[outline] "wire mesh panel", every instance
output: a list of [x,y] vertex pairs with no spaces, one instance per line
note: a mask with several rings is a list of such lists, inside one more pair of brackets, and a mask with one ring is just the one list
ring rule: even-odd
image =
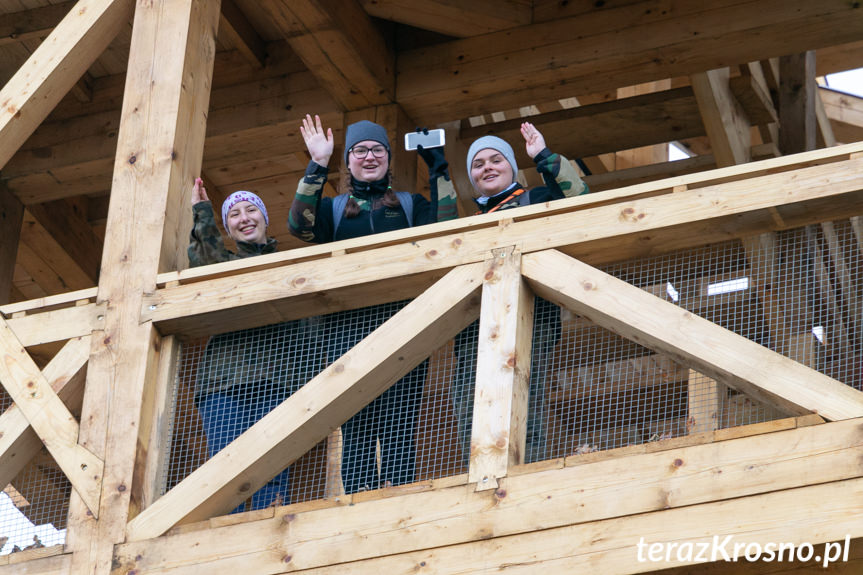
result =
[[[44,446],[20,469],[10,484],[5,486],[0,493],[0,554],[4,555],[19,551],[64,543],[71,484]],[[0,387],[0,414],[13,404],[10,396]]]
[[[859,389],[861,360],[860,299],[860,227],[846,220],[608,265],[606,272],[671,303]],[[526,458],[527,462],[647,442],[785,417],[781,411],[756,401],[707,376],[537,297],[534,318]],[[349,493],[465,472],[468,462],[478,339],[476,322],[420,364],[265,487],[240,508],[247,509]],[[205,341],[185,343],[178,371],[170,466],[163,487],[171,487],[393,315],[407,302],[399,302],[220,335]]]

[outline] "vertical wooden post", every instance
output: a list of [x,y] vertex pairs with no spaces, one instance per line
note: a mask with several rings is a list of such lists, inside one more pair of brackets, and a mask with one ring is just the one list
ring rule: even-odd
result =
[[75,496],[71,501],[67,548],[73,552],[71,573],[110,574],[114,544],[125,540],[145,384],[160,341],[151,323],[140,321],[143,294],[153,292],[160,262],[178,262],[179,240],[188,230],[188,208],[182,201],[192,183],[191,175],[200,172],[220,1],[173,0],[138,1],[134,23],[98,293],[98,300],[107,304],[104,332],[94,333],[83,407],[80,443],[104,459],[105,466],[98,520],[86,514]]
[[479,331],[476,382],[472,430],[469,481],[477,483],[477,490],[497,488],[497,479],[507,475],[508,466],[523,463],[525,450],[533,316],[533,294],[521,277],[520,264],[521,252],[513,247],[493,250],[493,257],[486,261],[482,294]]
[[21,227],[23,221],[24,207],[20,201],[4,184],[0,184],[0,304],[9,303],[11,291],[13,274],[16,260]]
[[816,112],[815,51],[809,51],[804,53],[781,57],[779,61],[779,112],[780,116],[779,139],[781,152],[786,155],[815,149],[817,124]]

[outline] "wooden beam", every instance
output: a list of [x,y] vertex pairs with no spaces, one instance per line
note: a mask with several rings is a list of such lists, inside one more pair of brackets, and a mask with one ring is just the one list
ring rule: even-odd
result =
[[0,16],[0,47],[15,43],[25,42],[31,40],[43,40],[71,10],[76,3],[75,1],[67,1],[62,3],[8,13]]
[[79,305],[33,314],[23,315],[10,318],[7,323],[23,346],[28,347],[89,335],[91,331],[104,328],[105,308],[104,302],[99,304],[89,303],[85,301]]
[[484,34],[530,24],[532,15],[530,5],[518,0],[476,0],[468,3],[457,0],[439,0],[419,4],[411,0],[361,0],[364,9],[371,16],[393,21],[455,37],[466,37]]
[[791,413],[800,414],[814,412],[828,419],[844,419],[863,415],[863,393],[680,308],[561,253],[549,250],[523,256],[523,271],[537,293],[604,327],[664,354],[754,398]]
[[484,265],[482,300],[478,338],[477,366],[470,453],[469,481],[476,484],[476,490],[496,489],[500,478],[506,477],[510,466],[524,463],[529,389],[532,327],[533,323],[533,295],[520,277],[520,251],[511,248],[494,250]]
[[[822,489],[835,512],[846,518],[840,528],[856,525],[850,533],[858,536],[858,493],[834,482],[856,478],[861,474],[859,419],[711,443],[622,456],[623,449],[606,453],[607,458],[592,462],[588,456],[574,456],[565,467],[508,476],[499,490],[477,492],[462,485],[413,493],[406,490],[392,497],[305,510],[297,505],[278,510],[273,518],[213,529],[181,531],[159,538],[117,545],[115,573],[150,573],[199,568],[203,565],[217,573],[241,565],[257,572],[277,572],[288,567],[298,571],[329,566],[330,572],[368,572],[364,559],[385,572],[406,572],[419,566],[435,572],[478,572],[503,565],[501,554],[511,553],[506,571],[525,564],[524,573],[537,573],[532,550],[508,550],[507,537],[523,533],[537,543],[536,549],[577,555],[595,563],[574,569],[549,568],[549,572],[612,572],[607,553],[625,554],[626,573],[635,572],[638,537],[680,529],[677,539],[690,539],[703,532],[741,533],[738,513],[784,513],[788,518],[763,523],[787,532],[789,523],[800,523],[800,508],[791,497],[788,506],[766,504],[774,497],[790,493],[786,489]],[[551,529],[581,525],[583,530],[544,541]],[[804,522],[813,530],[800,537],[815,536],[823,525]],[[485,546],[474,556],[466,542]],[[699,515],[698,521],[685,519],[690,509]],[[675,440],[652,443],[659,449]],[[732,512],[723,508],[744,502]]]
[[481,283],[481,263],[457,268],[409,304],[204,464],[129,523],[127,533],[129,541],[157,537],[178,523],[199,520],[230,511],[277,473],[300,457],[452,337],[474,320],[478,312],[478,301],[474,295]]
[[329,94],[341,104],[345,110],[354,110],[393,102],[395,91],[395,56],[381,34],[357,0],[340,1],[336,0],[294,0],[281,6],[293,19],[289,28],[282,25],[282,30],[291,46]]
[[[787,226],[802,225],[800,218],[834,209],[835,218],[861,208],[858,198],[849,204],[850,198],[863,195],[863,158],[734,181],[723,180],[746,171],[741,166],[713,172],[720,182],[673,194],[673,181],[687,182],[686,178],[630,189],[642,191],[631,200],[607,206],[613,195],[592,194],[556,201],[549,205],[522,208],[518,214],[490,214],[471,218],[469,222],[445,222],[345,243],[340,242],[255,258],[257,262],[233,262],[186,273],[181,277],[217,276],[231,270],[239,271],[258,264],[262,268],[234,277],[220,277],[200,286],[193,283],[161,289],[144,298],[141,319],[159,322],[162,333],[213,334],[230,318],[231,330],[330,311],[328,299],[349,292],[359,305],[369,305],[364,298],[385,297],[396,288],[391,278],[406,277],[400,285],[429,285],[420,276],[483,259],[491,249],[520,244],[523,254],[556,246],[588,262],[607,263],[646,253],[654,254],[776,228],[771,211],[793,203],[793,212],[786,213]],[[776,167],[789,160],[784,158],[762,163],[762,168]],[[341,256],[330,253],[336,248],[352,252]],[[230,308],[244,306],[242,314],[230,312]],[[375,265],[350,263],[365,260]]]
[[131,0],[81,0],[75,4],[75,9],[69,12],[27,61],[0,91],[0,167],[4,166],[15,152],[107,46],[129,18],[133,4]]
[[[668,90],[633,96],[544,113],[530,118],[541,130],[550,149],[571,159],[575,159],[681,139],[701,136],[706,133],[692,87],[686,86]],[[463,125],[459,135],[468,145],[475,139],[486,134],[494,134],[510,142],[522,167],[527,168],[533,164],[526,155],[519,127],[525,118],[517,118],[470,127]],[[453,160],[456,169],[465,170],[462,157],[457,155]]]
[[219,33],[230,37],[237,50],[256,68],[263,68],[267,58],[266,44],[248,20],[243,12],[236,4],[234,0],[221,0],[221,15],[219,27]]
[[220,1],[158,0],[136,5],[121,123],[119,131],[98,295],[99,301],[108,303],[104,330],[94,337],[88,369],[80,442],[105,459],[105,478],[102,484],[98,522],[85,514],[74,496],[70,504],[67,549],[73,552],[71,574],[106,574],[110,571],[113,544],[124,539],[130,504],[145,383],[154,367],[158,337],[151,323],[138,319],[142,294],[153,289],[160,265],[176,265],[180,248],[187,242],[188,221],[177,221],[187,214],[192,178],[200,172],[220,5]]
[[[3,434],[0,438],[0,483],[7,485],[33,457],[42,449],[43,443],[31,426],[25,414],[16,404],[12,404],[0,417],[0,426],[3,430]],[[90,336],[71,339],[41,372],[45,379],[64,404],[74,411],[79,409],[83,393],[83,377],[78,377],[89,358]]]
[[104,465],[100,458],[78,443],[79,425],[53,389],[51,384],[29,356],[5,321],[0,318],[0,349],[4,359],[0,364],[0,380],[7,392],[69,480],[76,492],[95,516],[98,512],[99,495]]
[[801,46],[816,48],[859,40],[863,14],[846,1],[831,0],[816,7],[805,0],[782,1],[778,0],[740,2],[724,0],[706,5],[679,6],[674,11],[656,10],[652,2],[638,1],[545,22],[399,53],[397,100],[411,117],[422,123],[441,122],[563,98],[715,69],[801,50]]
[[834,134],[839,143],[863,140],[863,98],[824,88],[820,88],[819,92],[827,115],[830,120]]
[[813,50],[804,53],[780,57],[779,92],[779,111],[780,117],[779,146],[782,154],[792,154],[815,149],[817,124],[816,113],[815,54]]
[[87,221],[80,214],[75,211],[70,203],[64,200],[59,200],[52,202],[28,206],[28,210],[39,223],[69,255],[78,265],[91,281],[93,285],[97,284],[100,265],[100,258],[102,250],[102,242],[95,234]]
[[749,162],[751,142],[749,121],[733,94],[729,84],[730,72],[727,68],[693,74],[690,78],[717,166],[722,167]]
[[23,204],[10,191],[5,184],[0,184],[0,304],[5,304],[10,301],[13,273],[16,262],[19,238],[23,220],[24,210]]

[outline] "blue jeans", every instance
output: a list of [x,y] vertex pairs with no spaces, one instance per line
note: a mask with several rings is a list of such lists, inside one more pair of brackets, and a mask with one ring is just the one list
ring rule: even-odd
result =
[[[213,393],[202,397],[198,404],[198,408],[206,436],[209,456],[213,456],[244,432],[280,403],[282,398],[279,394],[263,390],[246,398],[237,396],[229,391]],[[284,505],[290,503],[290,467],[282,471],[255,493],[252,497],[250,510],[264,509],[279,499],[279,504]],[[244,510],[245,502],[230,512],[236,513]]]

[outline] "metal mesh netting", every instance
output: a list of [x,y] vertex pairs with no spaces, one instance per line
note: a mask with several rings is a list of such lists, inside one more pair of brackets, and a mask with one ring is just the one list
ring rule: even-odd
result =
[[[860,299],[863,229],[856,218],[610,265],[603,271],[856,388],[862,389],[863,345]],[[532,461],[612,448],[775,419],[786,415],[676,362],[538,298],[535,313],[527,460]],[[426,360],[346,425],[333,433],[241,506],[245,509],[301,501],[466,472],[478,330],[473,325]],[[235,332],[184,344],[177,372],[169,448],[170,460],[163,478],[163,491],[170,488],[402,307],[400,302]],[[0,540],[8,539],[1,553],[32,545],[50,544],[40,528],[64,529],[70,485],[44,450],[6,488],[0,511]],[[10,405],[9,397],[1,393],[0,408]]]

